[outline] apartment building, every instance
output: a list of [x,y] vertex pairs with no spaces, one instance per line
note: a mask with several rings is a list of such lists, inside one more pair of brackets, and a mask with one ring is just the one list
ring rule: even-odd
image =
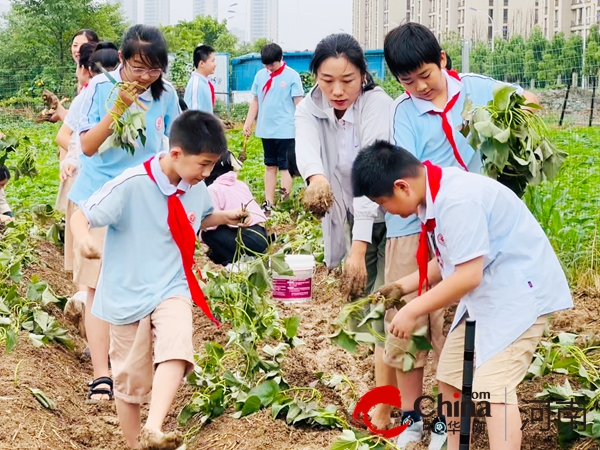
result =
[[137,6],[138,8],[137,0],[110,0],[110,3],[115,4],[119,4],[127,20],[130,24],[134,24],[138,23],[138,13]]
[[276,42],[278,41],[278,0],[252,0],[250,6],[250,43],[260,38],[266,38],[271,41]]
[[496,39],[509,38],[513,35],[528,35],[534,26],[539,26],[546,37],[550,39],[559,31],[568,35],[572,33],[581,33],[600,20],[600,0],[353,0],[353,34],[366,49],[382,48],[384,37],[390,29],[408,21],[418,22],[429,27],[440,40],[452,35],[471,40],[491,40],[492,36]]
[[219,5],[219,0],[193,0],[192,8],[193,8],[192,14],[194,18],[200,15],[207,16],[211,16],[215,19],[218,19]]
[[144,23],[148,25],[158,26],[161,25],[170,25],[170,0],[145,0],[144,5]]

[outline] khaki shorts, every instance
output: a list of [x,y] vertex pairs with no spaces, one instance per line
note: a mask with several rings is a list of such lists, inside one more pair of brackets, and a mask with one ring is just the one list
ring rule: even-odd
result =
[[[416,259],[416,254],[419,243],[419,233],[409,236],[394,238],[388,238],[386,246],[385,282],[389,283],[397,280],[418,270],[418,265]],[[405,354],[410,341],[406,339],[400,339],[388,332],[391,322],[397,312],[395,308],[387,311],[385,318],[386,340],[384,358],[385,363],[397,369],[403,369],[404,357],[410,357]],[[434,367],[439,358],[446,338],[443,334],[444,316],[444,310],[439,310],[418,318],[415,330],[427,325],[428,327],[427,337],[434,349]],[[421,368],[425,366],[427,361],[428,351],[418,351],[415,356],[414,368]],[[403,297],[404,300],[409,301],[417,297],[417,292]]]
[[[472,392],[477,393],[489,393],[489,403],[518,404],[516,389],[524,378],[531,363],[533,355],[546,327],[548,315],[538,317],[535,323],[516,340],[502,351],[483,363],[474,373]],[[465,320],[448,335],[440,359],[436,377],[440,381],[462,390],[462,382],[465,328]]]
[[[95,289],[99,278],[102,261],[101,259],[89,259],[82,256],[78,250],[74,249],[72,266],[74,283],[81,285],[87,286],[90,288]],[[101,228],[90,228],[89,232],[98,248],[103,249],[107,227],[103,227]],[[65,235],[65,250],[67,246]],[[73,241],[72,247],[74,248],[75,242]],[[77,209],[76,205],[73,206]]]
[[147,402],[150,397],[153,380],[153,369],[160,363],[173,360],[182,360],[187,362],[186,375],[192,372],[194,368],[194,352],[192,340],[193,333],[192,318],[192,304],[190,299],[185,297],[173,297],[162,302],[153,312],[136,323],[125,325],[110,325],[110,348],[109,352],[114,382],[114,393],[115,397],[132,404],[139,404]]

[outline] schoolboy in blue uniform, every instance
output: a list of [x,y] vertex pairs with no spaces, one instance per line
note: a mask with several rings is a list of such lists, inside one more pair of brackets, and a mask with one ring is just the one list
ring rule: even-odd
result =
[[[92,313],[110,324],[110,353],[114,382],[114,392],[119,419],[126,441],[131,448],[177,449],[183,442],[179,432],[162,433],[163,422],[184,376],[193,370],[194,359],[191,299],[215,322],[192,271],[196,236],[201,228],[222,225],[238,225],[248,219],[246,211],[213,211],[212,198],[203,180],[210,175],[215,163],[228,148],[221,122],[213,115],[198,111],[186,111],[173,124],[169,151],[160,153],[143,164],[129,169],[109,182],[82,204],[71,220],[73,232],[83,254],[90,258],[99,258],[102,251],[103,262]],[[104,249],[99,248],[87,227],[107,227]],[[149,399],[153,390],[148,417],[144,428],[140,429],[140,404]]]
[[214,86],[207,76],[214,74],[217,66],[215,55],[215,50],[210,46],[201,44],[194,49],[193,62],[195,69],[190,76],[184,92],[184,100],[188,108],[192,110],[198,110],[210,113],[213,113],[215,98],[215,91]]
[[304,95],[303,87],[299,74],[294,70],[287,66],[283,59],[283,51],[279,45],[272,43],[264,46],[261,50],[261,61],[265,67],[256,74],[252,87],[252,93],[253,97],[244,126],[244,133],[247,137],[251,135],[253,122],[257,119],[255,135],[262,139],[264,154],[264,162],[266,167],[265,178],[265,201],[262,206],[264,211],[268,214],[274,204],[278,168],[281,176],[281,189],[285,191],[284,198],[291,193],[292,183],[292,178],[288,170],[288,153],[293,153],[295,146],[295,134],[294,117],[296,106],[302,99]]
[[[385,38],[384,53],[390,71],[405,88],[405,92],[392,104],[390,141],[405,148],[421,161],[429,160],[442,167],[457,167],[480,174],[482,166],[481,156],[468,144],[468,139],[460,132],[463,124],[462,114],[467,98],[475,105],[486,105],[493,97],[494,89],[502,83],[491,78],[475,74],[461,74],[443,69],[447,64],[447,57],[432,32],[425,26],[415,23],[408,23],[392,30]],[[386,252],[386,284],[416,270],[415,253],[418,245],[419,221],[416,215],[407,218],[386,214],[387,235]],[[385,362],[397,368],[397,381],[403,396],[403,403],[410,405],[422,394],[423,376],[427,352],[418,353],[412,372],[402,371],[408,340],[398,340],[388,332],[386,339]],[[443,328],[443,310],[432,312],[419,319],[419,325],[429,325],[429,338],[433,345],[437,360],[444,343]],[[405,410],[403,419],[412,422],[407,431],[399,436],[398,445],[401,450],[410,442],[420,441],[423,433],[423,421],[413,410]],[[445,440],[445,435],[432,436],[429,450],[439,450]],[[523,92],[528,99],[535,102],[537,98],[529,92]],[[386,316],[388,324],[394,313]],[[410,301],[414,296],[408,295],[405,300]]]
[[[468,316],[476,321],[476,364],[473,382],[473,392],[490,392],[490,415],[486,420],[491,450],[517,450],[521,448],[521,421],[515,389],[525,376],[546,325],[548,314],[573,307],[570,290],[559,261],[542,229],[524,203],[508,188],[486,176],[467,172],[456,167],[442,168],[427,161],[422,163],[407,150],[380,141],[360,152],[353,165],[353,188],[355,196],[366,196],[390,213],[405,218],[417,214],[422,226],[417,253],[418,270],[382,287],[379,291],[392,300],[417,291],[419,296],[405,305],[395,316],[390,325],[390,333],[400,339],[410,339],[420,317],[459,302],[455,318],[443,348],[437,371],[440,392],[444,398],[457,398],[462,386],[462,357],[464,350],[464,319]],[[453,433],[448,436],[448,450],[459,450],[459,436]],[[437,258],[429,260],[428,242],[435,251]],[[421,290],[436,283],[427,293]]]

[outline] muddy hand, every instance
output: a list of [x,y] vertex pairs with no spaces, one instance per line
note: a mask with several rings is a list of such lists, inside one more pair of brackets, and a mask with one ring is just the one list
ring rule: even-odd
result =
[[394,302],[400,300],[403,294],[402,288],[395,283],[389,283],[382,286],[378,289],[378,294],[386,298],[386,300]]
[[365,262],[363,257],[361,262],[349,257],[344,266],[344,271],[342,281],[342,288],[346,298],[349,300],[355,297],[359,297],[363,295],[367,281],[367,272]]
[[303,201],[305,208],[310,211],[313,215],[319,219],[323,218],[325,215],[333,205],[334,201],[334,197],[329,183],[324,176],[319,176],[318,178],[310,180],[310,184],[306,189],[304,194]]

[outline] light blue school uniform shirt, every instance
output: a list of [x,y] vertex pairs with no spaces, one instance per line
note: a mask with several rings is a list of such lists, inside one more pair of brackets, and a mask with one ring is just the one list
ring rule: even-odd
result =
[[202,111],[213,114],[212,92],[209,85],[209,81],[206,77],[195,71],[191,75],[186,86],[184,94],[184,100],[189,109]]
[[481,284],[460,300],[451,329],[453,330],[467,314],[476,321],[477,330],[475,339],[476,365],[480,366],[514,342],[542,316],[572,307],[573,303],[569,287],[560,263],[540,225],[524,203],[509,189],[498,182],[484,175],[466,172],[456,167],[443,168],[440,188],[434,202],[427,182],[426,187],[426,207],[419,210],[420,222],[435,218],[436,228],[428,237],[436,254],[443,278],[450,276],[458,265],[483,256],[484,269]]
[[107,226],[107,230],[102,258],[103,262],[97,286],[92,314],[112,324],[121,325],[134,323],[151,313],[163,301],[175,296],[191,297],[182,262],[181,253],[173,238],[167,222],[168,214],[167,196],[175,193],[177,189],[184,191],[180,198],[196,234],[199,232],[202,220],[214,211],[212,198],[204,182],[191,186],[182,180],[177,187],[172,185],[160,167],[159,160],[163,153],[152,160],[151,167],[156,183],[149,178],[143,165],[130,168],[106,184],[81,205],[81,209],[92,227],[102,227]]
[[[444,110],[438,108],[430,101],[403,94],[392,103],[391,124],[391,136],[392,142],[406,149],[421,161],[427,160],[442,167],[461,167],[455,157],[452,147],[443,130],[441,116],[428,113],[434,111],[440,112]],[[453,135],[459,154],[470,172],[481,173],[482,169],[481,155],[470,146],[467,139],[460,131],[463,125],[462,111],[468,97],[474,106],[483,106],[493,99],[493,91],[500,84],[505,84],[492,78],[476,74],[460,74],[460,81],[449,75],[444,69],[443,73],[447,81],[449,102],[458,92],[459,96],[455,106],[446,114],[453,129]],[[420,232],[420,224],[416,215],[405,218],[387,213],[386,218],[387,238],[408,236]]]
[[[159,100],[154,100],[149,89],[137,98],[149,109],[146,113],[146,145],[143,146],[140,139],[133,155],[119,147],[113,147],[100,154],[96,153],[91,158],[83,154],[80,157],[81,171],[69,194],[69,199],[77,204],[87,199],[107,182],[120,174],[126,169],[142,163],[162,150],[165,144],[165,136],[169,136],[171,125],[181,112],[177,94],[172,85],[164,81],[165,89]],[[86,132],[95,126],[107,113],[112,104],[107,105],[107,101],[114,86],[103,73],[93,78],[88,86],[82,103],[79,127],[79,133]],[[116,81],[121,81],[120,67],[110,73]],[[129,109],[136,111],[142,110],[134,102]]]
[[259,108],[255,135],[260,138],[271,139],[293,139],[295,135],[294,117],[295,113],[294,97],[303,97],[304,93],[300,77],[297,72],[286,65],[282,73],[273,78],[274,79],[266,97],[262,89],[270,78],[270,72],[266,69],[262,69],[256,75],[251,90],[252,94],[258,99]]

